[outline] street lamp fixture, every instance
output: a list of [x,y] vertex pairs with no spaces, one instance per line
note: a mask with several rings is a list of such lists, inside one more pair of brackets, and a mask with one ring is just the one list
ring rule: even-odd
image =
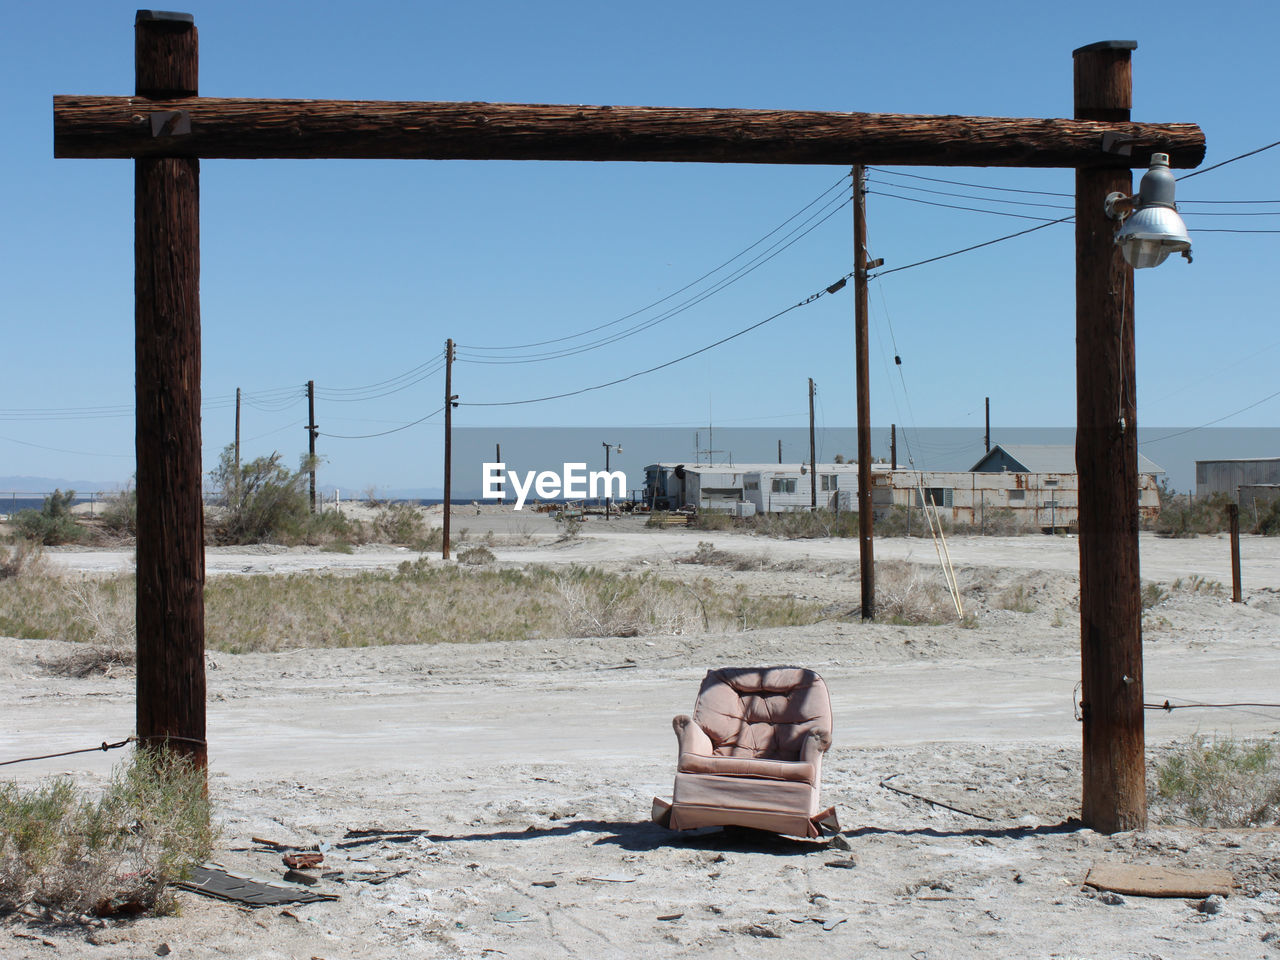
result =
[[1127,263],[1136,268],[1158,267],[1171,253],[1178,252],[1191,262],[1191,240],[1175,205],[1175,180],[1169,167],[1169,156],[1163,153],[1154,153],[1151,158],[1149,169],[1142,177],[1138,196],[1126,197],[1117,191],[1109,194],[1104,202],[1107,216],[1121,222],[1115,238]]

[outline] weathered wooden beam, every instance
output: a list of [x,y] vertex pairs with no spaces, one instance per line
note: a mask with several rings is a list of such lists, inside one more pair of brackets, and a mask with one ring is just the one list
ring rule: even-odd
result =
[[[135,162],[135,335],[137,532],[136,543],[137,636],[136,731],[142,745],[187,756],[202,767],[207,764],[204,605],[204,535],[201,452],[201,352],[199,278],[199,159],[190,158],[142,158]],[[198,89],[198,37],[194,24],[182,15],[139,10],[136,25],[136,88],[162,97],[166,89],[183,95]]]
[[139,97],[54,96],[55,156],[81,158],[315,158],[717,162],[730,163],[1060,167],[1146,167],[1152,152],[1167,152],[1174,167],[1197,167],[1205,153],[1205,136],[1196,124],[1158,124],[1108,121],[722,109],[512,104],[190,98],[154,101]]
[[[1110,192],[1133,193],[1129,171],[1095,170],[1076,171],[1077,463],[1079,494],[1079,537],[1082,685],[1082,822],[1101,833],[1145,829],[1147,823],[1138,523],[1138,462],[1133,269],[1126,263],[1114,241],[1115,224],[1104,215],[1104,199]],[[1095,44],[1075,51],[1075,111],[1082,117],[1126,115],[1131,99],[1131,42]]]

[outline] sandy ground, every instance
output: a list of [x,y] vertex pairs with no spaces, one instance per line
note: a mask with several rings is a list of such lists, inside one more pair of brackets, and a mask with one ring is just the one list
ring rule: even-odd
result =
[[[183,893],[181,916],[61,929],[10,920],[0,927],[0,954],[9,957],[251,957],[904,957],[1280,958],[1280,833],[1163,827],[1106,837],[1077,825],[1081,751],[1072,700],[1078,673],[1076,542],[1063,537],[956,539],[949,547],[978,626],[900,626],[833,619],[806,628],[618,639],[535,639],[519,642],[209,657],[211,787],[223,826],[218,862],[259,877],[281,877],[280,855],[250,840],[331,844],[324,867],[346,876],[319,884],[338,901],[251,910]],[[647,822],[651,796],[669,796],[676,758],[670,718],[691,708],[699,679],[709,666],[792,663],[818,669],[832,690],[836,740],[824,769],[823,802],[837,805],[848,847],[715,831],[676,835]],[[581,563],[740,583],[755,591],[817,598],[838,612],[857,604],[856,541],[771,541],[734,534],[644,530],[635,520],[589,522],[581,538],[563,543],[548,516],[458,510],[452,526],[472,541],[488,539],[500,563]],[[1147,702],[1280,702],[1280,541],[1245,538],[1245,605],[1183,584],[1146,615],[1144,664]],[[128,676],[70,679],[50,670],[66,643],[0,639],[0,760],[123,738],[133,727],[133,680]],[[1230,869],[1239,887],[1218,913],[1203,912],[1198,900],[1102,896],[1081,884],[1091,864],[1118,863]],[[388,567],[417,555],[382,547],[341,554],[264,548],[209,550],[210,575]],[[1149,760],[1189,733],[1259,736],[1280,733],[1280,709],[1238,708],[1148,714]],[[1230,584],[1226,540],[1168,541],[1142,536],[1142,576],[1169,586],[1192,575]],[[4,768],[23,782],[62,771],[100,777],[119,754],[95,754]],[[52,560],[71,573],[129,569],[130,551],[53,551]],[[762,569],[743,571],[683,564],[700,542],[759,558]],[[937,565],[928,541],[882,540],[876,558]],[[337,848],[348,830],[373,828],[424,832]],[[892,784],[969,811],[957,813],[891,792],[879,784],[892,775]],[[401,874],[377,885],[353,877],[374,870]],[[1016,588],[1032,612],[1001,609]]]

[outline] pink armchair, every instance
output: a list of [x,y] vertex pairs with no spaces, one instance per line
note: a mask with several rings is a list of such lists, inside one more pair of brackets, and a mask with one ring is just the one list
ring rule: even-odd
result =
[[816,673],[799,667],[725,668],[710,670],[702,682],[692,717],[680,715],[672,721],[680,747],[672,803],[654,798],[653,820],[677,830],[716,825],[734,825],[806,837],[819,837],[819,826],[838,831],[834,808],[818,811],[822,758],[831,743],[832,715],[826,684]]

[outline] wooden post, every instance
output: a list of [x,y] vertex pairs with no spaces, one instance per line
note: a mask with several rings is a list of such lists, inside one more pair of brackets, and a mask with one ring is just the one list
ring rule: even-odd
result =
[[445,393],[444,462],[442,532],[442,558],[446,560],[450,559],[451,470],[451,416],[456,396],[452,394],[451,379],[455,347],[451,338],[446,340]]
[[858,500],[861,592],[861,615],[864,620],[875,619],[875,603],[872,493],[871,488],[871,444],[869,392],[868,295],[865,206],[865,167],[856,164],[853,168],[854,212],[855,346],[858,467]]
[[897,453],[896,430],[896,424],[891,424],[890,444],[891,462],[891,471],[897,471]]
[[985,397],[985,421],[984,444],[984,448],[986,452],[990,452],[990,402],[989,397]]
[[234,485],[234,499],[237,509],[241,506],[241,491],[242,487],[241,480],[242,473],[241,468],[241,388],[237,387],[236,392],[234,448],[235,468]]
[[814,408],[814,383],[812,378],[808,378],[809,428],[810,463],[811,485],[811,510],[817,510],[817,483]]
[[1242,602],[1242,593],[1240,543],[1239,510],[1238,504],[1231,503],[1227,505],[1229,522],[1231,549],[1232,575],[1232,602],[1238,603]]
[[309,505],[311,514],[316,513],[316,439],[318,432],[318,427],[315,421],[315,395],[314,380],[309,380],[307,384],[308,412],[308,423],[307,427],[309,439],[308,467],[310,476],[309,481]]
[[[206,767],[206,687],[204,657],[204,529],[201,474],[201,356],[199,298],[199,159],[156,158],[135,160],[135,355],[137,491],[137,652],[136,733],[143,747],[163,747]],[[157,101],[197,94],[198,37],[191,15],[139,10],[135,24],[136,94]],[[141,114],[145,122],[155,124],[157,116]]]
[[[1143,677],[1138,539],[1138,495],[1133,276],[1114,242],[1115,224],[1104,215],[1103,202],[1109,192],[1133,193],[1130,171],[1098,166],[1076,168],[1077,464],[1079,484],[1079,526],[1083,741],[1082,819],[1086,825],[1104,834],[1147,827],[1144,751]],[[1118,40],[1090,45],[1074,51],[1075,116],[1082,120],[1127,121],[1132,97],[1131,52],[1137,44]],[[1099,164],[1106,162],[1099,143]]]

